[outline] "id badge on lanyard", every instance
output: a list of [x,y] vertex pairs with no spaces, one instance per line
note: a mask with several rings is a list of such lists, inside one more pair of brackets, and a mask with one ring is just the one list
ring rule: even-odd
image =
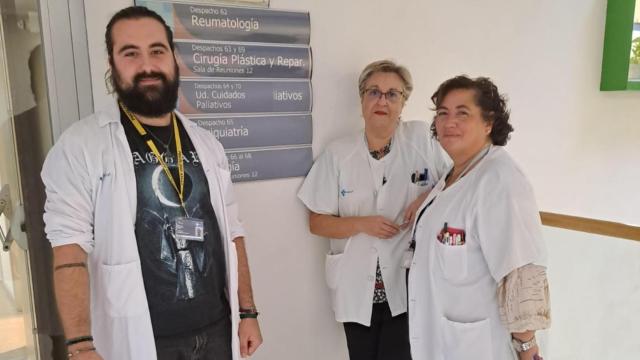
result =
[[188,241],[204,242],[204,223],[202,219],[182,217],[176,217],[173,221],[174,237],[177,250],[180,251],[187,250]]
[[402,268],[406,269],[410,269],[414,254],[414,249],[408,248],[403,254],[401,265]]
[[403,255],[401,264],[402,268],[410,269],[411,265],[412,264],[416,246],[416,240],[417,225],[421,217],[429,206],[433,203],[436,198],[435,196],[434,198],[430,200],[428,204],[425,206],[417,217],[416,221],[416,225],[413,230],[411,241],[409,245],[408,249],[406,249]]
[[175,234],[176,240],[186,240],[197,241],[201,242],[204,241],[204,223],[202,219],[182,217],[178,217],[174,219],[174,224]]

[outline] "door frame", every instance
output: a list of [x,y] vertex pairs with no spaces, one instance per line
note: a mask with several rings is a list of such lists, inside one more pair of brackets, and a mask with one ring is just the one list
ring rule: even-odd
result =
[[80,119],[92,113],[94,108],[90,68],[89,49],[87,39],[87,32],[84,0],[39,0],[42,39],[45,61],[51,122],[54,143],[66,128]]

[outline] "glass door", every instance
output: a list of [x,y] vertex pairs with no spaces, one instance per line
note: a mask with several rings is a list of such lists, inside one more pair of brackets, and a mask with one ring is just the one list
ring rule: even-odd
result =
[[53,359],[65,359],[63,350],[53,351],[62,338],[54,307],[54,301],[51,283],[51,251],[44,235],[42,216],[44,200],[44,192],[39,173],[46,153],[51,146],[52,140],[44,62],[41,40],[40,19],[37,0],[1,0],[0,5],[0,237],[2,244],[0,251],[0,360]]
[[8,34],[4,31],[6,19],[6,9],[3,2],[1,9],[0,49],[0,107],[0,238],[2,245],[0,256],[0,360],[29,359],[35,358],[36,350],[36,345],[32,336],[33,320],[32,304],[30,290],[28,257],[22,231],[19,226],[24,220],[21,204],[22,200],[16,153],[15,133],[13,124],[14,114],[11,92],[6,44]]

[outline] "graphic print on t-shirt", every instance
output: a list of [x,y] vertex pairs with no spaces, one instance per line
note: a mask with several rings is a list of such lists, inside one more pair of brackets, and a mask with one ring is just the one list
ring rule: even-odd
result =
[[[176,222],[182,217],[202,219],[203,215],[198,199],[203,198],[202,187],[194,187],[194,177],[193,168],[199,165],[199,160],[195,151],[189,151],[182,156],[185,166],[183,197],[185,208],[183,209],[176,191],[167,176],[162,166],[151,151],[145,153],[133,152],[134,168],[140,169],[141,175],[137,180],[142,182],[142,192],[144,197],[151,198],[155,197],[159,204],[147,203],[145,207],[140,209],[143,213],[137,223],[145,228],[140,234],[142,238],[159,235],[160,240],[159,258],[165,265],[167,271],[176,273],[177,279],[176,298],[180,300],[191,299],[203,292],[199,274],[204,274],[206,257],[203,244],[199,244],[176,237]],[[171,173],[175,182],[179,186],[176,156],[166,151],[161,154]],[[200,179],[200,184],[206,184],[205,179]],[[158,229],[162,229],[161,233],[157,234]]]
[[[228,306],[224,291],[226,283],[226,271],[224,253],[219,227],[210,199],[208,184],[199,157],[182,125],[179,132],[182,145],[184,168],[184,208],[162,165],[126,116],[122,114],[122,122],[130,146],[136,178],[137,197],[136,234],[144,281],[155,335],[172,335],[204,327],[228,314]],[[173,126],[155,127],[145,125],[146,129],[168,167],[178,189],[180,184]],[[176,221],[181,227],[202,226],[203,239],[188,239],[176,235]]]

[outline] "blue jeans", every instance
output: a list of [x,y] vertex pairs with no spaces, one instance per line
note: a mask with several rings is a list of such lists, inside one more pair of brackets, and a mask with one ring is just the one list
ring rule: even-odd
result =
[[184,335],[161,337],[156,337],[156,348],[158,360],[232,360],[231,345],[231,322],[229,317],[225,316],[223,319],[203,329]]

